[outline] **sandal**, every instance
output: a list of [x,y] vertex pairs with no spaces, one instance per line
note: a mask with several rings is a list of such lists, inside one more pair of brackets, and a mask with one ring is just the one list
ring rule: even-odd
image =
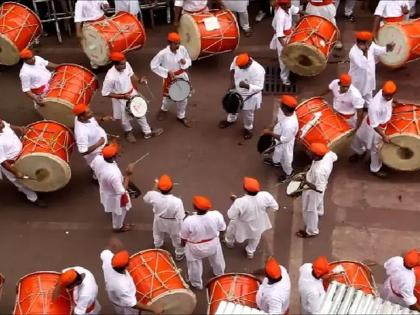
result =
[[310,238],[318,236],[316,235],[310,235],[304,230],[298,230],[300,231],[296,232],[296,236],[302,238]]

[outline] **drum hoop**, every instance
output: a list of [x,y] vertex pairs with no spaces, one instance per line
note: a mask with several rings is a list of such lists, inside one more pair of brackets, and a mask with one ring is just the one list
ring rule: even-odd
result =
[[[143,117],[145,116],[147,112],[147,108],[148,104],[146,100],[141,94],[139,94],[132,96],[127,102],[125,107],[126,109],[132,117],[139,118]],[[140,98],[145,102],[146,106],[146,111],[144,115],[139,117],[136,116],[132,113],[131,108],[131,101],[136,98]]]
[[[106,40],[102,37],[100,32],[92,25],[88,23],[84,23],[83,26],[83,31],[81,32],[85,32],[85,29],[90,32],[94,32],[96,33],[98,38],[101,38],[104,43],[104,46],[106,50],[105,53],[107,60],[104,65],[109,63],[110,62],[109,58],[110,52],[110,48]],[[82,42],[82,46],[84,53],[85,51],[86,56],[87,54],[84,49],[87,44],[87,42],[85,45],[86,39],[84,38]]]
[[[384,57],[385,55],[380,56],[380,61],[385,65],[390,68],[398,68],[409,62],[413,61],[417,58],[412,59],[414,60],[410,60],[409,61],[411,54],[417,54],[412,51],[414,51],[418,48],[420,44],[413,48],[409,47],[407,47],[407,53],[404,57],[404,60],[398,63],[389,64],[384,62]],[[378,38],[379,38],[384,29],[395,29],[399,31],[404,36],[404,40],[408,45],[408,37],[409,37],[403,30],[402,26],[404,22],[408,22],[410,21],[403,21],[403,22],[399,22],[390,24],[388,23],[379,29],[378,34]]]
[[173,99],[170,96],[170,92],[171,86],[175,83],[179,81],[182,81],[187,82],[190,89],[188,94],[185,98],[180,101],[182,101],[188,98],[191,93],[192,89],[192,85],[191,85],[190,81],[186,80],[182,78],[177,78],[173,80],[172,80],[168,87],[168,94],[171,99]]
[[[298,42],[294,42],[290,44],[288,44],[285,48],[286,53],[287,51],[291,49],[289,47],[300,47],[304,46],[305,48],[310,50],[312,51],[323,58],[325,60],[325,64],[324,68],[325,68],[327,64],[328,56],[326,56],[322,53],[321,53],[319,49],[315,48],[318,47],[314,45],[310,45],[307,43]],[[323,98],[321,97],[311,97],[314,98]]]
[[[183,293],[193,298],[195,304],[197,302],[196,295],[190,290],[188,285],[187,284],[187,288],[171,290],[168,290],[168,291],[157,296],[150,300],[151,301],[146,304],[149,305],[149,306],[155,303],[160,299],[169,295],[172,295],[178,293]],[[185,283],[184,280],[183,283]]]

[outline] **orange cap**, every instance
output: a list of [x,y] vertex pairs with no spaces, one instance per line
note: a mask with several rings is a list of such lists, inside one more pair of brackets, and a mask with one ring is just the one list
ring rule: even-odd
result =
[[291,0],[276,0],[277,5],[286,4],[287,4],[291,3]]
[[198,195],[197,195],[193,197],[193,205],[198,209],[203,211],[207,211],[212,208],[212,204],[210,200],[206,197]]
[[173,188],[173,184],[172,180],[168,175],[164,174],[165,175],[161,175],[158,182],[158,186],[159,190],[164,191],[168,191]]
[[244,177],[243,182],[243,186],[245,190],[252,193],[256,193],[260,191],[261,190],[260,185],[260,184],[257,179],[249,177]]
[[324,256],[320,256],[314,260],[312,264],[313,271],[316,276],[320,278],[321,277],[326,274],[330,272],[331,268],[329,264],[328,259]]
[[72,112],[73,110],[74,115],[78,116],[79,115],[83,114],[84,113],[88,110],[88,105],[84,103],[80,103],[74,106]]
[[102,149],[102,154],[104,158],[111,158],[117,155],[119,150],[118,145],[115,143],[113,143],[106,146]]
[[111,264],[113,268],[124,268],[128,265],[129,261],[129,253],[125,249],[114,254],[113,258],[112,256]]
[[236,58],[236,64],[238,67],[242,67],[246,66],[249,62],[250,61],[250,57],[248,53],[240,53]]
[[169,42],[180,43],[181,39],[180,35],[176,32],[172,32],[168,33],[167,39]]
[[275,280],[279,279],[282,275],[281,268],[279,263],[274,257],[270,256],[267,260],[265,266],[265,272],[268,277]]
[[358,40],[365,41],[372,41],[373,37],[373,33],[368,31],[358,31],[360,32],[356,32],[356,37]]
[[20,58],[25,59],[29,59],[33,57],[33,53],[30,49],[26,48],[24,48],[20,53],[20,55],[19,53]]
[[388,95],[392,95],[396,93],[397,89],[397,87],[394,81],[386,81],[384,84],[382,89],[383,89],[384,94]]
[[298,106],[297,98],[295,96],[284,94],[286,95],[282,95],[280,100],[282,104],[283,104],[291,108],[296,108],[297,104]]
[[315,143],[317,142],[310,144],[310,150],[315,154],[319,156],[323,156],[330,151],[327,145],[323,143]]
[[74,269],[69,269],[61,274],[59,280],[60,285],[64,287],[66,287],[74,283],[77,278],[78,274]]
[[112,52],[109,56],[110,60],[114,62],[120,62],[124,60],[125,60],[125,55],[123,53],[119,52]]
[[404,254],[404,265],[409,268],[413,268],[420,265],[419,257],[420,255],[418,251],[414,249],[413,249]]
[[350,75],[346,73],[345,73],[340,76],[340,83],[342,86],[346,86],[346,87],[351,85],[352,81],[352,79]]

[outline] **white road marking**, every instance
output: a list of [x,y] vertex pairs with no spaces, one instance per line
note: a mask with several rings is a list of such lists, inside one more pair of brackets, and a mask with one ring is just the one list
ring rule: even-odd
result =
[[[99,225],[94,223],[78,222],[63,222],[41,221],[32,221],[27,223],[27,227],[34,229],[51,230],[73,231],[96,230],[111,230],[111,223],[104,225]],[[133,230],[137,231],[148,232],[152,231],[152,224],[134,223]]]

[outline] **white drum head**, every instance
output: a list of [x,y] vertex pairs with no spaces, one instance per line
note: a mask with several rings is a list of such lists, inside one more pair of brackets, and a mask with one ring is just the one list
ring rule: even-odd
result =
[[48,120],[52,120],[60,123],[68,127],[73,128],[74,126],[74,115],[72,111],[74,106],[72,104],[61,99],[55,98],[48,98],[48,97],[44,99],[44,106],[37,105],[36,108],[43,118]]
[[380,61],[384,64],[390,67],[399,67],[405,64],[409,58],[410,54],[410,49],[406,35],[403,29],[397,25],[387,24],[379,30],[378,35],[378,45],[385,46],[390,43],[394,42],[395,46],[393,51],[380,56]]
[[[109,49],[107,41],[102,37],[101,33],[97,31],[97,29],[89,25],[85,25],[83,28],[83,35],[82,46],[83,50],[91,62],[97,65],[101,66],[105,65],[109,63]],[[102,23],[106,23],[105,19]]]
[[394,169],[402,171],[415,171],[420,169],[420,137],[409,134],[400,134],[402,135],[390,136],[392,142],[397,144],[402,147],[391,144],[383,143],[380,153],[381,158],[384,164]]
[[[196,306],[196,296],[191,290],[187,289],[180,289],[176,290],[171,290],[163,294],[158,296],[149,303],[149,305],[157,305],[162,306],[164,314],[192,314]],[[144,312],[145,314],[148,312]]]
[[181,79],[175,79],[170,85],[168,89],[168,93],[170,98],[174,101],[182,101],[186,99],[190,95],[191,91],[191,87],[189,82],[185,80]]
[[292,43],[294,44],[287,45],[284,49],[281,56],[282,60],[291,71],[299,75],[304,76],[315,76],[322,72],[325,68],[327,64],[327,60],[323,54],[314,46],[302,43]]
[[195,21],[191,15],[187,14],[183,14],[180,20],[178,31],[180,35],[181,39],[181,45],[185,46],[188,52],[191,59],[193,60],[197,60],[201,52],[201,34],[199,29]]
[[293,180],[287,185],[286,192],[286,194],[289,196],[293,195],[297,192],[300,187],[301,183],[301,181],[297,181]]
[[65,186],[70,181],[71,175],[71,170],[68,164],[55,155],[47,153],[30,153],[17,160],[15,164],[16,168],[25,175],[29,176],[30,179],[19,179],[19,182],[26,187],[37,192],[50,192],[55,191]]
[[129,109],[132,115],[137,118],[141,118],[142,117],[146,114],[147,110],[147,104],[145,100],[140,96],[136,95],[138,96],[134,96],[129,102]]
[[7,38],[7,37],[0,34],[0,64],[7,65],[13,65],[18,63],[20,59],[19,52],[17,48],[14,43]]

